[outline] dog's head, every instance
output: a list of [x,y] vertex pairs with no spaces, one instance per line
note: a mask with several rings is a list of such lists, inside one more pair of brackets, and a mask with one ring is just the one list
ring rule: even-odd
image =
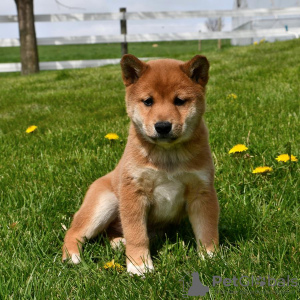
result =
[[141,61],[133,55],[128,54],[123,56],[121,63],[123,80],[126,87],[126,100],[127,112],[133,123],[142,136],[149,142],[167,147],[190,139],[199,123],[205,110],[205,87],[208,81],[209,64],[206,57],[198,55],[187,62],[177,61],[179,60],[163,59],[155,60],[145,63]]

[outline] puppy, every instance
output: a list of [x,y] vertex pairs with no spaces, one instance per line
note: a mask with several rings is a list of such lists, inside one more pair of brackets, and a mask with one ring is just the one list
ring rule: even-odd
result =
[[214,168],[208,140],[208,132],[202,117],[205,111],[205,87],[208,81],[209,64],[206,57],[198,55],[187,62],[169,59],[160,59],[144,63],[131,54],[122,56],[121,64],[123,81],[126,87],[126,101],[127,113],[131,120],[128,141],[123,155],[115,170],[100,178],[91,185],[82,204],[65,236],[63,248],[63,260],[71,259],[74,264],[79,263],[82,244],[106,229],[113,245],[117,245],[121,242],[126,245],[127,271],[136,274],[141,274],[154,269],[149,250],[149,231],[170,223],[177,223],[187,214],[192,226],[199,251],[206,250],[210,255],[218,245],[218,229],[219,207],[214,185]]

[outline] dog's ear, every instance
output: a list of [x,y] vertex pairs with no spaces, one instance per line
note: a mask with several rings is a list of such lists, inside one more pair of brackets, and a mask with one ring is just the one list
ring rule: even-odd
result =
[[128,86],[132,84],[138,80],[146,69],[147,65],[134,56],[130,54],[127,54],[122,57],[120,64],[121,64],[122,72],[122,76],[125,86]]
[[194,56],[191,60],[187,62],[182,65],[182,70],[194,81],[204,86],[207,84],[209,76],[209,63],[206,57],[199,55]]

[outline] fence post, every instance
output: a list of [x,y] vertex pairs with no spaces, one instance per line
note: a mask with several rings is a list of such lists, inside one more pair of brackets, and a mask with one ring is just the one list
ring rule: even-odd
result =
[[[221,31],[222,29],[222,19],[220,16],[218,19],[218,31]],[[218,49],[221,50],[222,44],[221,39],[218,39]]]
[[120,12],[123,13],[123,18],[124,19],[120,20],[121,34],[125,35],[124,36],[124,42],[121,43],[121,53],[122,57],[123,55],[128,53],[128,45],[126,40],[127,28],[126,12],[126,8],[120,8]]
[[[199,38],[198,45],[198,51],[201,52],[202,48],[201,38],[200,40]],[[198,32],[201,33],[201,30]]]

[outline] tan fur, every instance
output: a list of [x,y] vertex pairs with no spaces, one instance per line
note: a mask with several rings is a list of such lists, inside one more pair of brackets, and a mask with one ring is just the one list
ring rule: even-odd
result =
[[[204,247],[208,253],[212,253],[218,244],[218,229],[219,207],[214,185],[214,169],[208,139],[208,132],[202,118],[205,111],[205,86],[208,80],[209,63],[204,56],[197,56],[185,63],[181,61],[167,59],[151,61],[145,64],[132,55],[125,55],[121,62],[123,80],[126,87],[126,105],[128,114],[131,120],[128,141],[123,155],[115,170],[94,182],[89,189],[81,207],[74,217],[71,227],[66,234],[63,250],[63,261],[70,257],[74,263],[80,263],[80,250],[85,240],[93,237],[107,229],[112,243],[121,241],[126,244],[127,270],[132,273],[140,274],[153,269],[153,264],[150,256],[148,231],[172,222],[177,222],[187,214],[192,225],[199,250]],[[155,126],[159,122],[168,122],[172,124],[172,130],[165,136],[160,135]],[[175,97],[186,100],[183,105],[175,105]],[[148,107],[142,102],[151,97],[154,103]]]

